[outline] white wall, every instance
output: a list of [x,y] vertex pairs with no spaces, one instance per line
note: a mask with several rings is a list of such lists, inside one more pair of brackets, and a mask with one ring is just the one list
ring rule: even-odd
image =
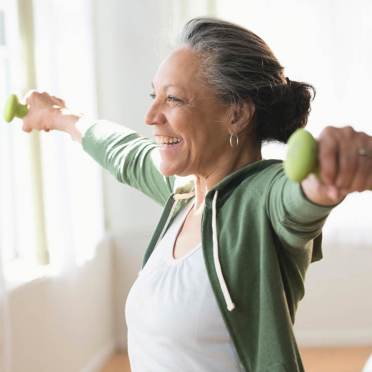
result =
[[[166,53],[165,37],[168,33],[169,27],[169,0],[154,1],[102,1],[96,0],[96,7],[97,78],[98,90],[98,107],[100,117],[118,122],[130,127],[146,135],[150,135],[151,131],[143,124],[146,107],[150,102],[151,82],[157,66]],[[150,202],[137,192],[115,182],[111,176],[105,173],[105,201],[108,208],[107,223],[111,231],[118,232],[148,229],[152,228],[156,222],[160,210],[154,203]]]
[[[173,29],[170,0],[129,2],[111,0],[103,2],[96,0],[97,16],[98,67],[97,72],[99,89],[98,93],[100,117],[108,118],[127,125],[145,134],[151,134],[143,123],[143,117],[149,103],[148,96],[151,80],[157,66],[167,51],[167,34]],[[331,240],[326,236],[324,245],[325,259],[310,268],[306,284],[307,291],[305,300],[300,304],[296,326],[296,333],[301,344],[372,344],[372,251],[370,246],[360,246],[350,247],[347,239],[335,240],[333,235]],[[140,194],[118,183],[105,172],[105,196],[107,211],[107,221],[116,241],[115,259],[116,335],[120,344],[125,347],[124,305],[126,296],[139,268],[143,253],[160,213],[160,208]],[[255,2],[261,10],[257,14],[255,8],[251,6],[251,13],[239,11],[239,6],[245,1],[226,2],[228,8],[221,10],[223,16],[229,16],[234,12],[242,18],[250,16],[262,28],[268,36],[271,21],[279,17],[294,27],[306,21],[306,8],[303,2],[304,13],[299,19],[291,12],[294,5],[292,1],[277,4],[281,11],[266,6],[276,2]],[[296,38],[292,28],[286,30],[283,26],[276,31],[278,39],[280,31],[288,40],[288,46],[280,51],[285,63],[286,49],[297,50],[299,39],[295,38],[291,44],[291,35]],[[301,41],[315,46],[316,40],[312,38],[311,30],[317,27],[317,16],[308,25],[310,39]],[[305,73],[298,62],[295,66],[300,77],[306,79]],[[320,92],[318,100],[322,98],[326,100],[326,93]],[[328,6],[327,11],[332,13],[332,7]]]
[[111,246],[110,240],[101,243],[97,250],[97,256],[78,269],[57,277],[43,277],[17,287],[9,292],[9,309],[11,325],[11,372],[78,372],[82,371],[93,372],[90,368],[103,362],[115,348],[113,313],[113,288]]
[[325,235],[324,240],[324,259],[310,266],[305,283],[305,296],[299,307],[296,320],[295,331],[298,341],[303,345],[372,345],[372,285],[371,272],[372,258],[371,243],[352,247],[343,241],[342,236],[338,242]]

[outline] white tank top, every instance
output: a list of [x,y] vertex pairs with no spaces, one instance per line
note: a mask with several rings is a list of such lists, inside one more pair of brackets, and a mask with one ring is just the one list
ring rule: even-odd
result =
[[126,320],[128,328],[128,351],[132,372],[173,372],[177,371],[188,372],[239,372],[243,370],[231,339],[217,304],[207,273],[200,244],[183,257],[176,260],[173,256],[173,248],[177,234],[191,206],[189,206],[177,216],[162,239],[158,244],[130,290],[126,304]]

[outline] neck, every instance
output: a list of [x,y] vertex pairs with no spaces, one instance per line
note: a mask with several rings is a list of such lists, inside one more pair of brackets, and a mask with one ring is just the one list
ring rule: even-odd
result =
[[242,147],[232,148],[232,156],[223,158],[215,163],[210,171],[202,174],[194,175],[195,193],[195,200],[194,211],[197,212],[202,213],[204,207],[205,197],[208,191],[228,175],[249,164],[262,159],[261,151],[260,147],[254,148],[251,147],[251,152]]

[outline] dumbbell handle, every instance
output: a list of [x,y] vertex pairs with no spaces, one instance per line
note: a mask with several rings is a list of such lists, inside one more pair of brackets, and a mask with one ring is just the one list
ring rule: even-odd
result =
[[5,105],[4,112],[4,120],[7,122],[11,122],[14,118],[15,117],[22,118],[27,115],[28,111],[28,109],[27,105],[21,104],[18,99],[17,95],[11,94],[13,95],[10,95]]
[[311,133],[302,128],[295,131],[288,140],[288,147],[286,159],[284,162],[284,169],[288,178],[296,182],[300,182],[306,178],[309,174],[318,172],[318,146],[317,142],[311,134]]

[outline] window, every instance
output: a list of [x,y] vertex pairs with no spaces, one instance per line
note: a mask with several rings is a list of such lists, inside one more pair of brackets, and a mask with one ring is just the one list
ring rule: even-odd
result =
[[[101,170],[82,150],[79,144],[72,142],[68,135],[56,132],[26,134],[21,129],[21,122],[16,120],[9,124],[1,120],[0,131],[0,247],[6,279],[11,282],[27,280],[40,272],[41,264],[57,272],[83,263],[94,256],[95,249],[104,232],[101,181]],[[61,97],[74,107],[95,116],[95,89],[93,37],[91,18],[91,5],[89,1],[83,0],[65,3],[55,0],[39,2],[22,2],[22,8],[17,10],[17,2],[13,0],[0,2],[0,46],[1,50],[0,79],[6,83],[0,93],[1,104],[11,92],[21,96],[30,89],[44,90]]]

